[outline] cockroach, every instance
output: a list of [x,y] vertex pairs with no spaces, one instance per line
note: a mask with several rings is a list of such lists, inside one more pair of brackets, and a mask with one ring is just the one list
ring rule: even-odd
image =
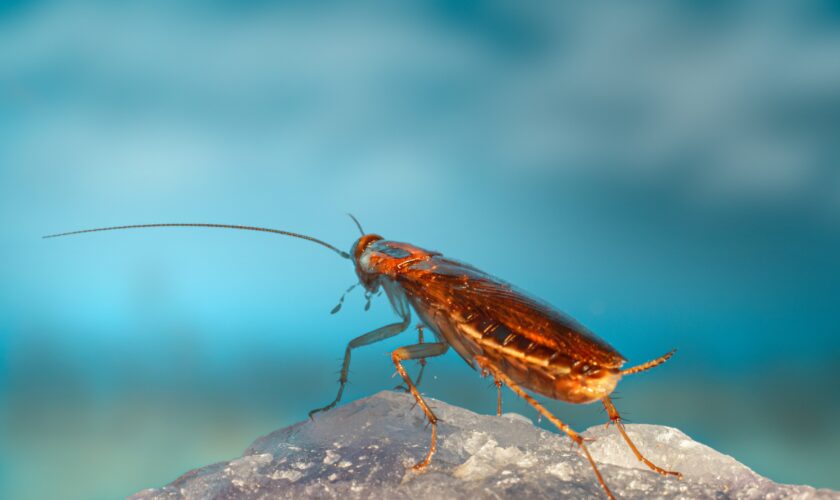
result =
[[[681,477],[681,473],[663,469],[645,458],[628,436],[610,396],[621,377],[648,370],[667,361],[675,351],[634,367],[622,369],[626,361],[613,347],[567,315],[470,265],[410,244],[387,240],[378,234],[365,233],[356,218],[351,215],[361,234],[347,253],[315,237],[282,230],[240,225],[187,223],[142,224],[91,229],[51,235],[44,238],[111,230],[166,227],[209,227],[268,232],[307,240],[325,247],[353,262],[358,282],[365,289],[368,308],[372,295],[384,290],[399,321],[373,330],[351,340],[346,346],[336,397],[327,406],[310,411],[310,418],[339,404],[346,383],[353,349],[393,337],[407,330],[411,321],[411,308],[419,315],[418,343],[398,348],[391,353],[391,358],[408,391],[412,395],[430,423],[431,437],[427,454],[412,469],[423,472],[436,452],[438,419],[417,388],[427,358],[443,355],[451,347],[474,369],[484,376],[491,375],[497,388],[497,413],[501,415],[501,386],[506,385],[576,443],[590,464],[599,483],[608,497],[614,498],[580,434],[556,417],[526,391],[571,403],[582,404],[600,400],[614,425],[637,458],[656,473]],[[406,360],[419,360],[422,365],[417,382],[413,381],[402,364]],[[435,342],[423,342],[423,327],[433,331]],[[344,298],[343,294],[333,312],[339,311]]]

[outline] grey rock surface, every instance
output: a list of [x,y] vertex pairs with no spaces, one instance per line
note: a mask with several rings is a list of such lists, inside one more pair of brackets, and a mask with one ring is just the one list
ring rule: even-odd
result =
[[[418,474],[409,468],[425,454],[430,436],[423,416],[410,395],[386,391],[317,416],[315,420],[299,423],[257,439],[240,458],[192,470],[162,488],[144,490],[130,498],[138,500],[164,499],[369,498],[605,498],[587,461],[564,435],[543,431],[522,415],[485,416],[429,398],[429,402],[441,419],[439,449],[426,473]],[[595,426],[584,433],[592,454],[609,486],[619,498],[689,498],[784,499],[840,498],[840,492],[773,483],[732,458],[694,441],[675,428],[639,424],[626,426],[637,445],[655,464],[684,473],[684,480],[657,475],[638,461],[613,427]]]

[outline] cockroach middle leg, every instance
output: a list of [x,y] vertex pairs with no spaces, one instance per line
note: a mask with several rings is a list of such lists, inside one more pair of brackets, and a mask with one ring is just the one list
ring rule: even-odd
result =
[[387,325],[360,336],[350,341],[346,347],[339,382],[340,386],[337,394],[334,400],[329,404],[324,407],[315,409],[309,412],[309,417],[312,418],[316,413],[329,410],[336,406],[342,397],[343,391],[348,379],[348,375],[352,349],[381,341],[394,336],[406,330],[410,322],[410,316],[406,316],[402,322]]
[[475,360],[480,369],[484,370],[492,374],[494,377],[502,382],[518,395],[524,399],[542,415],[546,418],[560,430],[569,436],[578,446],[583,451],[593,470],[599,483],[605,491],[608,497],[614,500],[615,498],[611,491],[606,484],[599,470],[587,448],[582,437],[568,425],[561,421],[505,374],[496,368],[488,358],[481,356],[476,356]]
[[[419,388],[423,375],[426,365],[427,364],[425,358],[419,358],[417,363],[421,366],[417,377],[415,381],[415,386]],[[417,324],[416,328],[418,332],[418,344],[424,344],[424,326],[421,324]],[[402,384],[395,387],[394,390],[401,390],[407,393],[410,389],[405,385]]]
[[[418,363],[420,366],[420,368],[415,384],[418,388],[422,380],[423,374],[427,363],[425,357],[418,358]],[[418,344],[424,344],[424,327],[422,324],[418,324],[416,327],[418,334]]]
[[431,426],[431,441],[428,453],[424,459],[414,465],[413,469],[417,471],[423,470],[430,462],[436,450],[437,444],[437,424],[438,420],[425,401],[422,397],[403,366],[401,361],[430,357],[439,356],[445,353],[448,349],[448,345],[444,343],[422,343],[399,348],[392,353],[392,359],[398,372],[402,377],[409,390],[429,421]]
[[[497,416],[502,416],[502,394],[501,396],[502,381],[493,373],[494,380],[494,384],[497,389]],[[486,368],[482,367],[482,377],[486,376],[490,372]]]
[[626,432],[617,409],[609,397],[604,397],[602,401],[608,413],[611,422],[615,424],[623,438],[627,443],[637,458],[651,469],[656,472],[663,475],[672,475],[682,479],[683,475],[679,472],[666,470],[654,464],[641,454]]
[[498,378],[494,377],[494,383],[497,389],[497,416],[502,416],[502,393],[501,395],[502,382]]

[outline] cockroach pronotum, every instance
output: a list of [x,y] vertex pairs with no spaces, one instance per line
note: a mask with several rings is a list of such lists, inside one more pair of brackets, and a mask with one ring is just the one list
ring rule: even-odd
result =
[[[643,372],[663,363],[673,355],[674,351],[637,366],[621,369],[626,360],[611,346],[574,320],[548,305],[519,291],[509,284],[472,266],[410,244],[387,240],[376,234],[365,233],[358,221],[351,215],[361,234],[347,253],[319,239],[298,233],[259,227],[221,224],[186,223],[142,224],[83,230],[44,236],[48,238],[93,232],[126,229],[164,227],[210,227],[268,232],[307,240],[323,246],[352,261],[360,284],[365,288],[368,305],[372,295],[383,289],[400,321],[376,329],[355,338],[346,345],[337,395],[327,406],[310,411],[310,417],[334,407],[340,401],[347,379],[352,350],[392,337],[409,329],[412,307],[420,318],[418,343],[398,348],[390,354],[397,371],[431,425],[431,439],[427,455],[412,468],[420,472],[429,465],[437,445],[437,418],[417,389],[426,358],[444,355],[450,347],[483,376],[492,375],[497,389],[497,413],[501,415],[501,386],[506,385],[575,442],[589,462],[599,483],[609,497],[614,498],[580,435],[556,417],[526,391],[576,404],[588,403],[600,400],[619,432],[637,458],[658,474],[682,477],[681,473],[663,469],[644,457],[626,433],[620,416],[609,396],[623,376]],[[416,384],[401,364],[407,360],[420,360],[421,370]],[[425,326],[435,335],[435,342],[423,342],[422,333]],[[333,312],[339,311],[344,298],[343,294]]]

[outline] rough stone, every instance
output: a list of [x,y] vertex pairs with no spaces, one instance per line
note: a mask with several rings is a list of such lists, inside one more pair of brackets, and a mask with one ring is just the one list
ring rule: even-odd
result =
[[[419,475],[409,468],[425,455],[430,436],[423,416],[410,395],[386,391],[317,416],[315,420],[299,423],[257,439],[240,458],[192,470],[162,488],[144,490],[131,497],[136,500],[166,499],[363,498],[413,499],[428,498],[605,498],[588,462],[564,435],[542,430],[520,415],[487,416],[431,399],[430,403],[440,418],[439,449],[427,471]],[[695,441],[675,428],[637,424],[625,428],[645,455],[659,466],[683,472],[684,480],[657,475],[637,460],[615,429],[599,425],[584,432],[589,448],[608,484],[618,498],[629,498],[840,499],[840,492],[809,487],[779,484],[760,476],[736,460]]]

